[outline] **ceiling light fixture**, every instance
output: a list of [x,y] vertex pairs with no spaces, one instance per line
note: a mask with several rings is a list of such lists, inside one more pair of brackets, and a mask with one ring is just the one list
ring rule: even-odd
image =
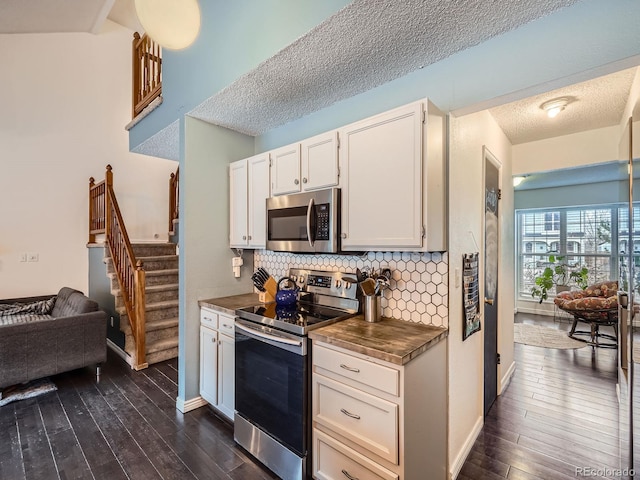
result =
[[186,48],[194,42],[200,30],[201,17],[199,5],[197,0],[135,0],[135,9],[139,20],[147,35],[164,48],[175,50]]
[[513,179],[513,186],[516,187],[520,185],[526,178],[525,176],[514,176]]
[[553,118],[557,116],[561,111],[565,109],[569,102],[569,99],[565,97],[562,97],[554,99],[545,102],[540,105],[541,109],[545,110],[549,118]]

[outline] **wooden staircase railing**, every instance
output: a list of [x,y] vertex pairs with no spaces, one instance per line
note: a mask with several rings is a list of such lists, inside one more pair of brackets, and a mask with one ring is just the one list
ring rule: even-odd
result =
[[174,220],[177,220],[179,217],[179,166],[174,173],[170,174],[169,185],[169,232],[174,232]]
[[97,234],[105,234],[107,244],[111,255],[114,268],[129,320],[135,343],[135,355],[132,366],[136,371],[148,367],[145,356],[145,309],[146,305],[145,294],[146,279],[142,260],[136,260],[113,189],[113,175],[111,166],[107,165],[106,169],[105,180],[96,184],[94,178],[90,177],[89,192],[89,243],[95,243]]
[[132,119],[138,115],[156,98],[161,95],[162,89],[162,52],[161,47],[145,34],[141,38],[139,33],[135,31],[133,40],[132,69],[133,102],[132,109]]

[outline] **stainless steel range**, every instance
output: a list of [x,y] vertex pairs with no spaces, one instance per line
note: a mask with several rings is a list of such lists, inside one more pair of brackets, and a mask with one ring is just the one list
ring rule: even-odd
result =
[[289,273],[301,290],[298,303],[292,307],[280,308],[274,303],[235,310],[238,317],[235,326],[235,400],[234,437],[237,442],[280,477],[288,480],[303,479],[309,477],[311,440],[310,395],[311,359],[308,331],[355,315],[359,310],[359,297],[354,274],[298,269],[290,269]]

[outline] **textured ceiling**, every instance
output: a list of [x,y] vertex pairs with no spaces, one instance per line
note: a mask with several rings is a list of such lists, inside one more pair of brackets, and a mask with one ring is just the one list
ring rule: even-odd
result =
[[[615,125],[620,123],[637,68],[632,68],[562,88],[490,109],[491,113],[513,145]],[[554,118],[548,118],[546,112],[539,106],[545,102],[560,97],[565,97],[570,100],[565,109]]]
[[0,33],[58,33],[83,32],[98,33],[105,20],[109,19],[133,30],[141,31],[135,12],[132,0],[0,0]]
[[252,135],[256,135],[407,74],[423,66],[428,65],[573,3],[577,0],[506,1],[502,0],[355,0],[347,6],[250,72],[204,102],[189,113],[196,118]]

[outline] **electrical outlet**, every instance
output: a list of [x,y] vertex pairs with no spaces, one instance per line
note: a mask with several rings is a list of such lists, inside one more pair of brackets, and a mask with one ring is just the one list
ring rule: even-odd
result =
[[21,253],[20,256],[20,262],[27,262],[27,253]]
[[39,260],[39,254],[37,253],[31,252],[27,254],[27,261],[30,262],[38,262]]

